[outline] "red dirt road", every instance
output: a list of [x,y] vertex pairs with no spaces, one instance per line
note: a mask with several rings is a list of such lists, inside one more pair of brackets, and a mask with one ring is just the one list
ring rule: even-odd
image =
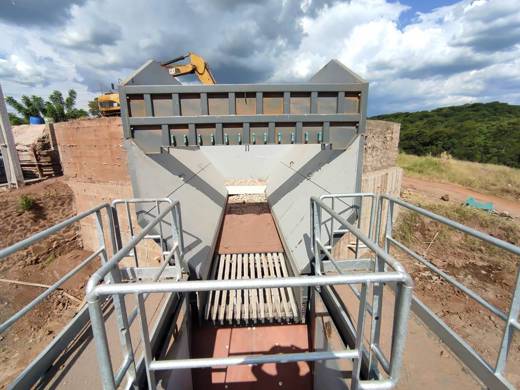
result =
[[439,199],[442,195],[447,194],[449,195],[451,200],[463,202],[470,196],[480,201],[492,202],[496,211],[509,213],[513,217],[520,218],[520,201],[516,201],[491,195],[481,193],[456,184],[435,182],[429,180],[421,179],[414,177],[404,176],[402,185],[404,189],[416,192]]

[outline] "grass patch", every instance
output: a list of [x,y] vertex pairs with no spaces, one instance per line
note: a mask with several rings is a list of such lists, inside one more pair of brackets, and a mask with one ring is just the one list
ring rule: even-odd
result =
[[397,163],[404,170],[407,175],[425,178],[430,178],[438,181],[454,183],[470,188],[480,192],[504,197],[516,200],[520,200],[520,169],[517,169],[499,165],[478,163],[456,160],[447,155],[443,157],[421,156],[416,156],[403,153],[399,154]]
[[18,202],[19,209],[25,212],[32,210],[35,205],[35,200],[31,197],[27,195],[21,195]]
[[[511,220],[483,211],[461,205],[457,205],[446,203],[430,203],[414,202],[418,206],[467,226],[486,233],[492,236],[515,245],[520,245],[520,225]],[[438,233],[441,240],[446,239],[449,241],[459,241],[452,236],[456,230],[445,225],[413,212],[409,211],[403,209],[400,213],[394,231],[394,236],[407,245],[417,242],[423,242],[432,237],[434,233]],[[482,243],[482,241],[468,235],[464,234],[463,241],[467,243]]]
[[53,262],[56,258],[56,256],[52,253],[41,263],[41,267],[42,269],[46,267]]

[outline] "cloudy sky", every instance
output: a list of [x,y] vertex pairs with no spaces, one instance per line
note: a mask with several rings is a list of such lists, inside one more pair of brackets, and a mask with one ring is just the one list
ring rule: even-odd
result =
[[219,83],[242,82],[278,82],[306,80],[331,58],[336,58],[370,81],[369,114],[426,109],[477,101],[502,101],[520,105],[520,0],[486,0],[442,1],[403,0],[397,1],[373,0],[330,1],[326,0],[189,0],[185,1],[137,0],[0,0],[0,80],[6,95],[38,94],[44,96],[54,89],[77,89],[80,106],[149,59],[166,60],[189,51],[204,55]]

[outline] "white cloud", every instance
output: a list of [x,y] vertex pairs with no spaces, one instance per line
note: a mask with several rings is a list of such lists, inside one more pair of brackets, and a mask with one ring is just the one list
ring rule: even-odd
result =
[[46,93],[56,88],[77,88],[81,104],[129,73],[149,58],[164,60],[191,50],[203,55],[211,65],[218,82],[284,81],[305,80],[333,57],[340,60],[371,83],[369,108],[372,113],[413,110],[484,100],[497,100],[520,103],[520,12],[517,0],[466,0],[425,13],[417,14],[412,23],[403,27],[400,18],[409,7],[401,3],[382,0],[353,0],[349,1],[317,0],[285,1],[271,0],[263,3],[236,0],[172,2],[137,0],[130,4],[124,0],[88,0],[72,6],[63,2],[47,0],[60,8],[59,15],[69,15],[63,24],[19,23],[20,14],[10,10],[13,17],[11,21],[6,17],[0,25],[0,34],[4,38],[0,47],[0,77],[8,94],[20,95],[32,89]]

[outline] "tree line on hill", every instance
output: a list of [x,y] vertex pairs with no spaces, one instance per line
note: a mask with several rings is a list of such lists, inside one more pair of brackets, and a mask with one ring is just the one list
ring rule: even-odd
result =
[[469,104],[439,108],[430,111],[404,112],[374,116],[370,119],[388,120],[401,123],[401,131],[399,149],[409,154],[439,156],[442,152],[446,152],[458,159],[486,163],[500,164],[520,168],[520,106],[497,102]]

